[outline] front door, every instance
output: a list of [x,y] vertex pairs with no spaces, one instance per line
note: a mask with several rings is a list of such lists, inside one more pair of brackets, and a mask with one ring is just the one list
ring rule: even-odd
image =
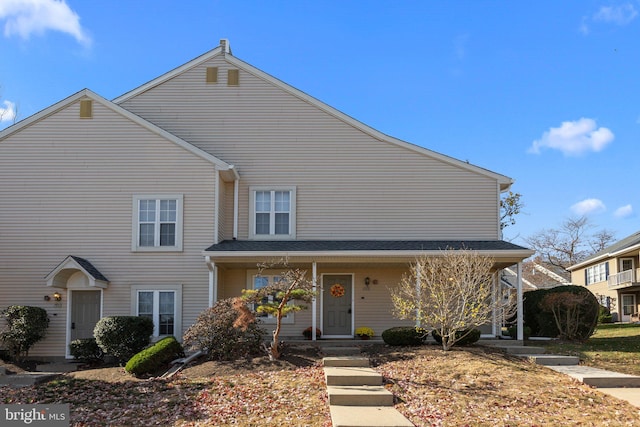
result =
[[637,313],[636,300],[636,294],[621,294],[622,302],[622,317],[621,321],[626,322],[631,321],[631,315]]
[[324,337],[351,337],[353,332],[352,329],[352,319],[353,315],[352,308],[353,282],[351,275],[323,275],[322,279],[323,291],[323,320],[322,333]]
[[71,341],[83,338],[92,338],[94,328],[100,317],[100,311],[101,291],[82,291],[71,291],[71,329],[70,337]]

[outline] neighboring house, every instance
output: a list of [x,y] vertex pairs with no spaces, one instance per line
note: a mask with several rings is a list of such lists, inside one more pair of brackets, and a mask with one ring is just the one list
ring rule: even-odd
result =
[[[386,328],[411,323],[393,318],[388,288],[397,284],[410,263],[422,254],[437,256],[445,249],[470,249],[495,257],[496,279],[500,270],[518,263],[532,254],[530,250],[501,240],[499,199],[513,184],[510,178],[385,135],[234,57],[225,39],[219,47],[111,101],[85,89],[0,132],[0,308],[15,304],[42,306],[52,319],[47,337],[30,351],[33,356],[68,356],[68,344],[72,339],[89,337],[98,318],[113,315],[142,315],[154,319],[155,336],[174,335],[180,338],[200,312],[219,299],[241,295],[241,289],[263,286],[278,275],[277,269],[257,278],[257,263],[287,257],[290,264],[307,269],[322,291],[310,309],[285,318],[283,336],[300,337],[307,326],[317,325],[326,337],[352,338],[356,327],[369,326],[379,335]],[[339,283],[346,291],[339,299],[326,290]],[[499,333],[497,323],[484,332]]]
[[570,267],[572,282],[587,287],[599,300],[601,304],[609,307],[614,317],[614,321],[628,322],[633,321],[638,321],[638,317],[640,298],[640,271],[639,267],[640,243],[640,231],[629,236],[607,247],[583,261]]
[[571,285],[570,274],[561,268],[542,261],[538,259],[531,260],[528,260],[522,263],[523,276],[523,280],[535,287],[537,289],[546,289],[566,285]]

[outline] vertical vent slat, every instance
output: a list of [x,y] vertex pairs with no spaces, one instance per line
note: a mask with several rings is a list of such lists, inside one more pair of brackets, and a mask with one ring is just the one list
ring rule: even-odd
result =
[[218,67],[207,67],[206,70],[206,83],[213,84],[214,84],[218,82]]
[[239,84],[239,70],[237,69],[231,69],[229,70],[228,71],[228,86],[238,86]]
[[81,100],[80,103],[80,118],[92,118],[92,100]]

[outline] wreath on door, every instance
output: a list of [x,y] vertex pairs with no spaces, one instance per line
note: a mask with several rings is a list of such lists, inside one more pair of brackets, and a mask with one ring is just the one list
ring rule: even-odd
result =
[[330,291],[331,295],[336,298],[344,297],[345,293],[345,289],[341,284],[337,283],[331,286]]

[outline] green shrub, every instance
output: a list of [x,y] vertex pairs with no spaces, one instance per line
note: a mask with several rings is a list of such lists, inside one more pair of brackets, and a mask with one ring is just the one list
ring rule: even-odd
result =
[[[480,338],[482,332],[478,329],[468,329],[455,332],[456,340],[455,345],[462,346],[470,345],[476,343]],[[437,330],[434,329],[432,332],[432,336],[438,344],[442,344],[442,338]]]
[[143,350],[136,354],[129,360],[125,366],[125,371],[134,375],[139,376],[156,372],[168,363],[180,357],[184,357],[184,352],[180,343],[172,336],[161,339],[151,346]]
[[70,353],[75,359],[86,362],[91,363],[97,362],[103,360],[104,356],[104,353],[98,345],[95,338],[87,338],[85,339],[76,339],[69,344]]
[[[517,326],[515,325],[508,328],[508,335],[513,339],[517,339]],[[523,331],[524,339],[528,339],[531,335],[531,328],[528,326],[524,326]]]
[[208,358],[212,360],[234,360],[251,355],[259,354],[262,350],[263,336],[265,332],[254,323],[247,324],[246,329],[235,327],[234,323],[240,314],[233,306],[233,299],[219,300],[213,307],[207,309],[200,314],[193,325],[188,328],[183,338],[184,346],[192,350],[200,350],[206,353]]
[[[576,331],[575,335],[577,339],[587,339],[593,332],[597,320],[599,309],[599,304],[595,296],[585,287],[573,285],[566,285],[553,288],[532,291],[524,293],[524,323],[531,328],[531,332],[532,336],[537,336],[558,337],[561,333],[554,317],[553,311],[551,308],[549,296],[558,294],[567,293],[561,298],[570,299],[576,299],[581,301],[575,309],[578,322],[575,326]],[[562,319],[561,326],[564,330],[567,325],[564,324],[566,320]],[[555,296],[550,298],[558,300]]]
[[612,315],[607,307],[601,305],[599,308],[598,320],[598,324],[602,324],[613,323],[613,319]]
[[10,357],[16,360],[21,360],[28,355],[29,349],[36,343],[44,338],[49,324],[49,320],[46,310],[39,307],[25,306],[20,306],[14,305],[7,308],[1,312],[6,321],[6,327],[0,334],[0,341],[2,341]]
[[382,332],[382,338],[385,343],[391,346],[414,346],[423,344],[428,334],[428,332],[422,328],[412,327],[393,327]]
[[117,358],[120,363],[124,363],[129,360],[132,356],[139,352],[149,344],[150,337],[153,332],[153,323],[151,319],[146,317],[128,316],[114,316],[110,317],[105,317],[99,320],[94,329],[94,336],[98,345],[104,352]]

